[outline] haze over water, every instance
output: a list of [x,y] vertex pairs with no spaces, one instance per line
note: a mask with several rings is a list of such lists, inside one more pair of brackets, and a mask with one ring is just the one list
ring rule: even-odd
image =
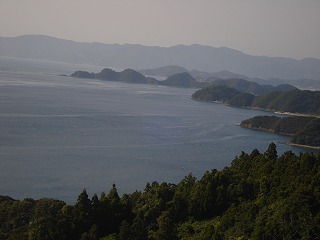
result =
[[[48,69],[62,69],[60,73],[70,73],[78,69],[67,66],[48,64],[44,73],[40,71],[33,72],[29,70],[24,72],[0,71],[0,182],[0,195],[8,195],[15,198],[31,198],[50,197],[60,199],[71,203],[75,202],[78,195],[85,187],[90,194],[109,191],[114,182],[120,193],[130,193],[136,190],[143,190],[147,182],[162,181],[177,183],[190,172],[200,179],[205,171],[215,168],[220,169],[229,165],[236,155],[242,151],[249,152],[256,148],[263,152],[273,140],[276,143],[289,141],[288,137],[245,129],[238,126],[242,120],[257,115],[270,115],[271,113],[233,108],[218,104],[198,102],[191,100],[190,96],[196,90],[147,85],[118,83],[58,76],[59,70],[53,70],[48,76]],[[281,144],[277,144],[279,154],[290,149],[297,153],[303,149]]]

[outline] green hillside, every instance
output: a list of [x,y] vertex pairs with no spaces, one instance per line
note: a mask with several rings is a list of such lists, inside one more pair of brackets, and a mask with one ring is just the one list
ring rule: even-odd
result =
[[216,101],[224,103],[229,103],[230,100],[237,96],[241,94],[242,93],[234,89],[224,85],[220,85],[222,86],[211,86],[204,88],[201,89],[197,91],[192,95],[192,99],[201,101],[205,101],[212,102]]
[[271,111],[277,111],[284,112],[297,113],[309,115],[320,115],[320,91],[299,90],[297,89],[287,92],[273,92],[265,95],[259,96],[255,96],[251,94],[247,93],[246,94],[238,92],[234,89],[227,86],[222,87],[220,86],[212,86],[204,88],[197,91],[192,95],[192,99],[196,100],[205,101],[219,101],[227,104],[232,106],[250,108],[254,108]]
[[17,239],[22,240],[37,239],[46,240],[53,239],[83,240],[87,239],[94,240],[181,240],[262,239],[266,240],[283,239],[318,239],[320,231],[320,155],[315,156],[312,152],[296,155],[290,151],[278,156],[275,144],[271,143],[266,151],[261,154],[256,148],[250,153],[241,152],[233,161],[231,165],[221,170],[214,169],[205,173],[201,178],[197,179],[190,174],[176,184],[155,182],[146,184],[145,189],[141,192],[119,195],[115,184],[107,194],[103,193],[89,197],[86,190],[82,191],[74,205],[69,205],[62,201],[44,198],[37,200],[27,198],[23,200],[16,200],[6,196],[0,197],[0,239]]
[[153,81],[147,78],[143,75],[131,69],[126,69],[120,72],[112,71],[114,70],[106,68],[101,71],[101,72],[94,74],[96,73],[89,73],[85,71],[77,71],[69,76],[72,76],[70,77],[83,78],[89,78],[102,80],[107,81],[117,81],[121,82],[134,83],[147,84]]
[[266,95],[260,96],[255,97],[252,107],[256,107],[270,110],[277,111],[296,113],[311,114],[320,115],[320,91],[298,90],[294,90],[287,92],[274,92]]
[[291,141],[292,143],[304,145],[316,147],[320,147],[320,119],[313,117],[304,117],[300,116],[290,117],[284,117],[284,118],[273,116],[258,116],[242,121],[240,125],[241,127],[259,130],[267,131],[279,134],[283,134],[293,136]]
[[160,81],[159,82],[160,85],[170,86],[177,87],[199,87],[203,86],[203,84],[196,81],[189,73],[185,72],[183,73],[179,73],[169,76],[166,80]]
[[287,92],[296,89],[296,88],[291,85],[287,84],[278,85],[278,86],[265,85],[261,85],[257,83],[243,79],[239,78],[233,78],[229,79],[219,79],[212,81],[212,85],[216,86],[223,85],[233,88],[241,92],[245,93],[249,93],[255,95],[262,95],[267,94],[273,92]]

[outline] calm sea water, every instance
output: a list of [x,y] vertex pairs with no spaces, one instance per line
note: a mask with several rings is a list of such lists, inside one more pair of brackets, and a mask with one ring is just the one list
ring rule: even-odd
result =
[[[73,203],[84,188],[91,194],[109,191],[114,182],[120,193],[130,193],[136,190],[143,190],[147,182],[162,181],[177,183],[190,172],[199,178],[207,170],[229,166],[234,157],[242,151],[249,152],[256,148],[263,152],[270,142],[287,142],[289,138],[264,132],[243,129],[238,126],[242,120],[257,115],[271,115],[266,112],[233,108],[218,104],[198,102],[190,99],[193,89],[185,89],[135,84],[116,83],[57,76],[58,70],[54,74],[23,72],[1,71],[0,79],[0,195],[7,195],[21,199],[27,197],[37,198],[48,197],[61,199]],[[305,150],[277,143],[279,153],[290,150],[297,153]]]

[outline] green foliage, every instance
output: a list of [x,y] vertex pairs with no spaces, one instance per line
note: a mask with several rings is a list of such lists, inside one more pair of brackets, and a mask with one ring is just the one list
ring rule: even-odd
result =
[[294,137],[293,136],[292,142],[299,144],[305,145],[316,146],[320,146],[320,119],[312,119],[312,121],[308,121],[304,126],[304,127],[300,129]]
[[41,199],[37,200],[27,199],[21,201],[0,195],[0,239],[44,239],[65,239],[76,240],[80,239],[123,240],[149,240],[180,239],[184,240],[257,239],[318,239],[320,230],[320,154],[316,155],[309,152],[297,155],[289,151],[279,156],[275,144],[271,143],[265,152],[261,153],[255,149],[249,154],[242,152],[233,161],[230,167],[219,170],[208,171],[198,180],[190,174],[183,179],[177,185],[164,182],[160,184],[156,182],[147,184],[143,192],[136,192],[120,196],[114,184],[108,194],[101,193],[100,198],[95,194],[90,199],[85,189],[81,192],[75,205],[68,205],[61,201],[50,199]]
[[148,84],[146,83],[156,84],[155,79],[147,79],[146,77],[139,73],[131,69],[125,69],[124,71],[120,72],[112,71],[114,70],[106,68],[101,71],[102,72],[96,73],[90,73],[83,71],[77,71],[69,76],[79,78],[85,78],[98,79],[108,81],[116,81],[132,83],[141,83]]
[[297,144],[320,147],[320,119],[313,117],[304,117],[300,116],[290,117],[286,117],[282,118],[274,116],[257,116],[252,118],[242,121],[240,125],[242,127],[253,129],[269,131],[280,134],[290,135],[293,136],[292,141],[293,143]]
[[256,107],[275,111],[279,111],[297,113],[311,114],[318,115],[320,114],[319,101],[320,103],[320,92],[318,91],[300,90],[296,89],[286,93],[282,92],[276,92],[261,96],[256,97],[251,107]]
[[229,103],[231,106],[242,107],[246,107],[251,106],[253,101],[254,101],[255,96],[249,93],[241,93],[230,99]]
[[286,112],[307,114],[314,115],[320,115],[320,109],[319,105],[320,99],[320,91],[315,91],[301,90],[295,89],[288,92],[273,92],[263,95],[259,96],[255,96],[251,94],[247,93],[242,93],[230,87],[222,85],[222,86],[214,86],[203,88],[197,91],[192,95],[192,99],[197,100],[210,102],[215,101],[222,102],[234,106],[238,107],[255,108],[273,111],[277,111]]
[[185,72],[181,73],[177,73],[168,77],[167,79],[159,82],[160,85],[170,86],[179,87],[197,87],[203,85],[195,80],[189,73]]
[[220,85],[224,85],[235,89],[239,91],[244,93],[248,93],[256,95],[262,95],[267,94],[273,92],[285,92],[290,91],[296,88],[291,85],[287,84],[285,84],[279,85],[275,87],[270,85],[261,85],[257,83],[243,79],[239,78],[237,79],[231,78],[233,79],[218,79],[212,82],[212,84],[216,86]]
[[222,85],[220,86],[212,86],[201,89],[197,91],[192,95],[192,99],[202,101],[207,101],[212,102],[216,101],[225,103],[229,103],[230,100],[235,97],[242,93],[234,89],[227,86]]
[[178,232],[179,239],[184,240],[209,240],[214,239],[216,226],[219,224],[219,221],[215,219],[214,220],[204,221],[194,221],[194,219],[191,219],[179,225]]

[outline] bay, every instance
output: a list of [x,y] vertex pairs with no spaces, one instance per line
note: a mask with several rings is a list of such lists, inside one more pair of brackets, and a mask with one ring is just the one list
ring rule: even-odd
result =
[[[137,84],[118,83],[58,76],[58,71],[48,74],[38,71],[1,71],[0,76],[0,182],[0,195],[7,195],[20,199],[28,197],[36,198],[47,197],[60,199],[73,204],[80,193],[85,187],[89,194],[108,192],[114,182],[120,193],[130,193],[136,190],[143,190],[147,182],[162,181],[177,183],[185,176],[190,173],[199,178],[208,170],[229,166],[234,157],[244,151],[250,153],[255,147],[263,153],[271,142],[276,142],[279,155],[288,149],[297,153],[305,149],[285,145],[279,143],[289,141],[289,137],[240,128],[239,125],[242,120],[258,115],[269,115],[273,113],[251,110],[233,108],[219,104],[192,101],[190,95],[196,90]],[[71,73],[71,66],[67,66]]]

